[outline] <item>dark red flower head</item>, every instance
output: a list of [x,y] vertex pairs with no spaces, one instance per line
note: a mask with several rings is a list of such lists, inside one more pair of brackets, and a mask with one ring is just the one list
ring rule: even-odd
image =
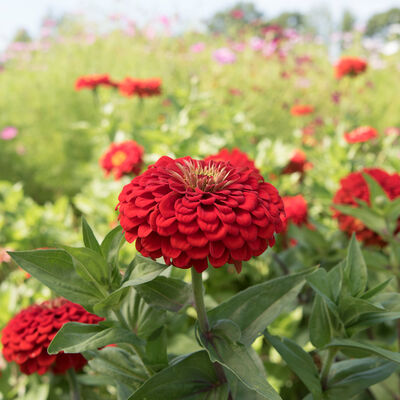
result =
[[8,362],[16,362],[19,366],[22,373],[29,375],[36,372],[41,375],[50,370],[54,373],[59,374],[65,373],[68,369],[73,368],[76,370],[82,369],[87,363],[86,359],[80,354],[65,354],[61,352],[56,355],[48,355],[47,349],[51,341],[58,331],[65,323],[73,321],[92,324],[95,324],[104,319],[88,312],[81,306],[60,298],[39,304],[33,305],[21,311],[10,320],[2,332],[3,355]]
[[75,90],[89,89],[93,90],[97,88],[99,86],[106,86],[117,87],[118,85],[117,83],[112,81],[109,76],[108,74],[96,74],[92,75],[82,76],[77,79],[75,85]]
[[274,233],[279,233],[282,229],[281,217],[284,213],[282,200],[276,188],[266,182],[251,168],[238,168],[229,163],[218,161],[200,161],[187,157],[174,160],[168,157],[162,157],[146,171],[126,185],[119,196],[119,220],[128,242],[136,241],[136,248],[143,255],[154,259],[163,256],[166,263],[181,268],[194,267],[199,273],[208,268],[208,261],[215,269],[227,263],[234,265],[240,273],[242,261],[261,254],[275,243]]
[[378,132],[373,128],[369,126],[362,126],[344,134],[344,137],[347,143],[357,143],[366,142],[370,140],[374,139],[378,137]]
[[255,172],[259,174],[259,170],[254,166],[254,161],[249,158],[248,155],[237,148],[235,148],[230,151],[226,148],[222,148],[217,154],[211,155],[205,158],[204,161],[207,162],[212,160],[216,161],[220,161],[229,162],[235,167],[240,168],[252,168]]
[[308,170],[312,168],[312,164],[311,163],[307,161],[306,154],[301,150],[295,150],[287,165],[284,168],[282,172],[284,174],[288,174],[297,173],[295,172],[303,173]]
[[[400,196],[400,175],[396,173],[394,174],[389,174],[383,170],[375,168],[365,169],[361,172],[351,173],[340,181],[340,188],[336,193],[333,200],[334,204],[350,205],[355,207],[359,206],[355,199],[360,199],[370,204],[370,194],[368,186],[362,174],[362,172],[366,173],[379,183],[390,199],[392,200]],[[334,210],[334,218],[338,219],[340,229],[350,235],[355,232],[357,239],[362,241],[367,245],[373,245],[384,246],[386,242],[376,233],[367,228],[361,221],[351,216],[343,214],[340,211]],[[400,218],[398,227],[400,228]]]
[[308,223],[308,210],[307,203],[302,195],[298,195],[294,196],[289,196],[283,197],[283,201],[286,215],[283,219],[284,229],[285,232],[289,223],[293,223],[294,225],[301,226]]
[[105,170],[107,175],[113,172],[116,180],[120,179],[124,175],[132,174],[135,175],[139,175],[143,162],[142,157],[144,152],[143,147],[139,145],[134,140],[129,140],[121,143],[112,143],[107,151],[103,155],[100,160],[101,167]]
[[313,111],[314,113],[314,107],[310,105],[304,105],[298,104],[300,105],[296,105],[292,106],[290,111],[293,116],[301,116],[311,114]]
[[360,58],[356,57],[342,57],[336,65],[335,68],[335,75],[337,79],[341,79],[343,76],[347,76],[354,77],[366,71],[368,65],[366,61]]
[[126,77],[123,81],[119,83],[119,89],[121,94],[128,97],[134,96],[145,97],[156,96],[161,94],[161,79],[157,78],[147,79],[138,79]]

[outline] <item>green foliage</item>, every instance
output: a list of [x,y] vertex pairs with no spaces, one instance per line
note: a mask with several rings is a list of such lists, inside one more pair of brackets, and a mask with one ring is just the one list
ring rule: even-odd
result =
[[389,10],[381,13],[375,14],[368,19],[365,32],[366,35],[371,36],[378,34],[382,34],[386,28],[393,24],[397,24],[400,23],[400,8],[393,8]]

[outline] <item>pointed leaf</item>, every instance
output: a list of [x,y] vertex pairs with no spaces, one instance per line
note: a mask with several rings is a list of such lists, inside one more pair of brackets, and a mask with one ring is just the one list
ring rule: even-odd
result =
[[356,297],[361,295],[364,291],[366,287],[367,283],[367,268],[361,251],[360,246],[356,239],[354,233],[349,245],[345,269],[345,275],[347,279],[347,284],[350,289],[351,294]]
[[124,242],[123,240],[124,236],[123,235],[123,231],[121,226],[118,226],[108,233],[101,244],[101,251],[108,264],[115,266],[117,262],[118,258],[119,251],[121,247]]
[[246,345],[250,345],[264,330],[267,326],[275,320],[282,312],[287,311],[293,306],[299,293],[305,282],[305,277],[315,269],[309,269],[300,273],[282,277],[253,286],[237,294],[208,312],[208,314],[211,325],[222,319],[229,319],[235,322],[239,326],[242,333],[241,342]]
[[56,354],[61,351],[65,353],[80,353],[84,351],[93,350],[112,344],[123,343],[129,343],[138,346],[142,346],[143,342],[132,332],[126,329],[114,327],[108,328],[100,325],[79,323],[75,322],[69,322],[64,324],[53,339],[48,348],[48,354]]
[[84,217],[82,217],[82,230],[85,247],[89,248],[101,255],[102,254],[100,246],[91,228]]
[[133,261],[133,269],[130,274],[124,282],[122,287],[135,286],[140,285],[147,282],[151,281],[157,277],[169,267],[159,263],[155,261],[138,254]]
[[93,305],[103,298],[102,293],[91,283],[83,279],[75,270],[71,256],[65,250],[34,250],[36,251],[9,252],[10,255],[18,265],[30,274],[59,295],[71,301],[82,305],[91,312]]
[[319,348],[324,346],[329,343],[333,336],[333,326],[327,305],[326,305],[325,301],[321,296],[317,294],[314,300],[312,311],[309,323],[310,338],[311,342],[315,347]]
[[128,400],[223,400],[228,400],[228,389],[226,384],[223,385],[219,384],[212,364],[206,352],[200,351],[186,356],[178,358],[173,364],[154,375],[141,386]]
[[300,379],[313,395],[315,400],[322,399],[322,389],[320,381],[318,369],[313,361],[312,357],[294,342],[286,338],[278,338],[280,337],[270,335],[266,330],[263,334],[266,338],[282,357],[290,368]]

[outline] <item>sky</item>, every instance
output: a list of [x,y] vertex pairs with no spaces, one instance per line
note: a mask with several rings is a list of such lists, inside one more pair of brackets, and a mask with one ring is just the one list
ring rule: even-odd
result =
[[[92,18],[97,19],[111,14],[122,13],[136,20],[147,21],[163,15],[170,16],[178,14],[186,27],[194,26],[211,15],[215,12],[229,7],[237,2],[233,0],[0,0],[0,45],[8,42],[13,36],[16,30],[23,27],[33,34],[37,32],[40,22],[45,14],[51,12],[56,16],[68,12],[82,12]],[[359,21],[363,22],[367,20],[369,16],[377,12],[384,11],[392,7],[400,6],[400,0],[277,0],[253,0],[252,2],[267,16],[273,17],[284,11],[298,11],[306,13],[322,5],[329,7],[335,19],[339,19],[344,9],[348,9],[354,13]]]

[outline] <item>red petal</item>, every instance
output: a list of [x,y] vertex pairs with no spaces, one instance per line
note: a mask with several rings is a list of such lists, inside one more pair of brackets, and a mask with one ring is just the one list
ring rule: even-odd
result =
[[173,216],[175,216],[175,203],[180,197],[180,195],[174,192],[170,192],[162,198],[159,204],[159,210],[165,219]]

